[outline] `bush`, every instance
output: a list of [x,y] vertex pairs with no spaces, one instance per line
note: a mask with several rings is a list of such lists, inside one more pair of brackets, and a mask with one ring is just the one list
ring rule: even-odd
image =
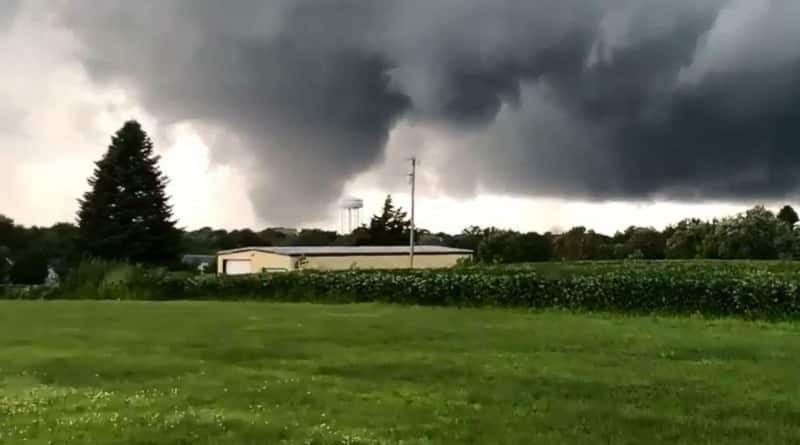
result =
[[74,270],[67,274],[59,293],[62,298],[85,299],[150,299],[154,297],[149,293],[157,290],[158,277],[164,273],[159,270],[147,270],[140,266],[132,265],[127,263],[102,260],[88,260],[80,263]]
[[10,257],[10,250],[7,246],[0,245],[0,285],[6,284],[9,280],[9,273],[12,265],[12,261]]
[[48,274],[48,259],[44,253],[36,251],[29,251],[21,255],[14,261],[9,273],[10,280],[12,284],[33,285],[43,284]]

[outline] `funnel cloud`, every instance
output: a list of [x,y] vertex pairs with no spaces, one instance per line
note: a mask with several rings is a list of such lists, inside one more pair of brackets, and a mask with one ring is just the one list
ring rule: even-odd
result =
[[795,193],[800,175],[800,2],[789,0],[445,0],[232,1],[190,0],[126,2],[111,0],[98,3],[64,2],[49,6],[56,19],[78,37],[81,62],[95,81],[125,86],[162,122],[190,121],[224,130],[234,142],[212,146],[218,159],[240,159],[248,174],[254,206],[262,218],[280,224],[293,224],[318,218],[340,194],[348,180],[380,164],[397,123],[406,121],[438,132],[438,184],[449,194],[472,194],[478,189],[512,195],[599,199],[745,200],[778,198]]

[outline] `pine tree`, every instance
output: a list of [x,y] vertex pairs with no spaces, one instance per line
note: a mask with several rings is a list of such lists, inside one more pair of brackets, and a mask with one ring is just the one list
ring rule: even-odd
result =
[[94,174],[88,181],[92,189],[80,201],[78,216],[80,239],[85,253],[96,258],[127,260],[139,263],[166,264],[176,261],[180,250],[180,237],[165,190],[168,180],[158,167],[159,157],[153,153],[153,143],[137,121],[128,121],[113,137],[107,153],[97,162]]

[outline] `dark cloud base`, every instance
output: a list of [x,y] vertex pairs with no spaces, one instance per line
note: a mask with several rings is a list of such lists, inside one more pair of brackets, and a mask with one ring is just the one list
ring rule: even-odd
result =
[[[284,1],[280,2],[181,0],[166,3],[107,1],[98,6],[69,1],[56,14],[84,42],[83,62],[98,81],[121,82],[135,90],[147,109],[172,121],[194,119],[223,127],[236,134],[256,162],[251,168],[252,197],[259,214],[270,221],[289,224],[315,218],[340,194],[345,181],[379,163],[395,123],[406,117],[451,128],[483,133],[478,142],[444,147],[458,163],[450,167],[473,173],[471,181],[441,181],[456,193],[480,184],[503,193],[608,199],[673,198],[688,200],[774,198],[796,192],[800,165],[800,51],[790,38],[763,39],[726,48],[714,36],[743,2],[726,1],[593,0],[374,1]],[[794,8],[789,0],[775,0],[753,26],[774,25],[775,35],[800,37],[800,24],[784,19]],[[685,73],[705,67],[702,73],[691,78]],[[715,55],[744,54],[731,60]]]

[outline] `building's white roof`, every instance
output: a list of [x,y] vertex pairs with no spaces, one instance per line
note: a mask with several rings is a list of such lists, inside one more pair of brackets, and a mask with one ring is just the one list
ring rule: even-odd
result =
[[[378,255],[410,255],[410,246],[282,246],[276,247],[268,246],[262,247],[254,246],[222,251],[218,253],[221,255],[251,251],[256,251],[289,256],[335,256]],[[437,246],[420,245],[415,247],[415,254],[424,255],[459,254],[473,254],[471,250]]]

